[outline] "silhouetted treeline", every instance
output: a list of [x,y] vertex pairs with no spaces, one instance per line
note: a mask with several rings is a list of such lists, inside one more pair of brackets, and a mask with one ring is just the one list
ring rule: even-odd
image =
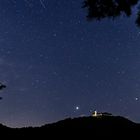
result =
[[[87,19],[90,20],[100,20],[106,18],[110,18],[114,19],[119,16],[124,15],[128,16],[128,17],[132,15],[132,10],[133,6],[138,5],[139,0],[85,0],[84,3],[83,8],[87,8],[88,12]],[[139,27],[140,25],[140,8],[138,8],[136,23]]]

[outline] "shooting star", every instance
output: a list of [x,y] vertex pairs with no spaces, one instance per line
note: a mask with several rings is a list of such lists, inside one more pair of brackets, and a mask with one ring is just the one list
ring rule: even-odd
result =
[[46,8],[46,7],[44,3],[44,0],[40,0],[40,3],[45,10]]

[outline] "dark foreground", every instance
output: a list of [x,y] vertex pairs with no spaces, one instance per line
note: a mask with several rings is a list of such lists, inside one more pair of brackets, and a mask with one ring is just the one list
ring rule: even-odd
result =
[[106,139],[107,138],[115,139],[117,138],[122,139],[122,137],[125,138],[129,138],[131,137],[139,139],[140,137],[139,135],[140,131],[140,124],[137,124],[126,119],[122,117],[116,116],[102,116],[100,117],[84,117],[72,119],[68,119],[51,124],[45,125],[41,127],[35,127],[21,128],[15,129],[0,125],[0,133],[1,137],[10,137],[11,139],[15,138],[20,139],[30,138],[49,139],[57,138],[58,139],[62,137],[66,139],[70,139],[68,138],[74,139],[77,137],[78,139],[85,138],[96,139],[98,136],[98,139],[102,138]]

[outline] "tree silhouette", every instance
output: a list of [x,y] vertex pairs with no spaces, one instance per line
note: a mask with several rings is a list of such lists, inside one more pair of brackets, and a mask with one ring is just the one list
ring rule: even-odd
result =
[[6,89],[6,85],[5,85],[1,83],[0,84],[0,90],[4,89],[5,87]]
[[[2,84],[1,82],[0,84],[0,90],[4,90],[2,89],[6,88],[6,85]],[[4,97],[0,97],[0,100],[4,99],[2,98]]]
[[[84,3],[83,8],[87,8],[88,12],[87,19],[90,20],[100,20],[106,18],[110,18],[115,19],[115,18],[120,16],[123,15],[127,15],[125,16],[130,17],[132,14],[132,7],[138,4],[139,0],[85,0]],[[136,23],[140,28],[140,9],[138,9]]]

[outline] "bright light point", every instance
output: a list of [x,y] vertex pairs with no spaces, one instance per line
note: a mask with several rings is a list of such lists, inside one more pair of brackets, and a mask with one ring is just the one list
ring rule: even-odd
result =
[[135,100],[138,101],[140,99],[136,97]]
[[81,109],[77,106],[76,105],[76,110],[77,110]]
[[97,117],[97,111],[93,111],[95,112],[91,115],[94,117]]

